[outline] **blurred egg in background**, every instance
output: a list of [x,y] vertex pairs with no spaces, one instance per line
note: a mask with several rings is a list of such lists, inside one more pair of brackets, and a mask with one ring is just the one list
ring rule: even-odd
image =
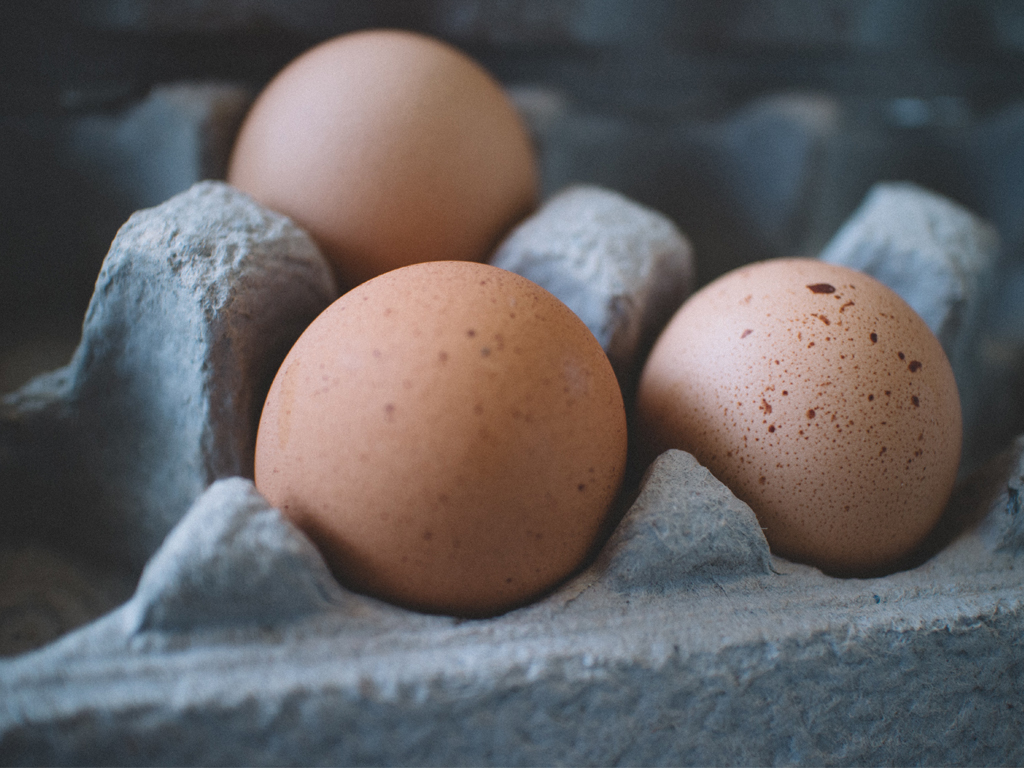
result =
[[434,38],[401,30],[371,30],[344,35],[318,45],[292,62],[265,87],[244,121],[228,167],[228,181],[263,204],[289,216],[309,231],[332,263],[342,291],[388,270],[425,260],[485,260],[504,233],[537,204],[538,178],[533,148],[525,126],[499,83],[467,55]]

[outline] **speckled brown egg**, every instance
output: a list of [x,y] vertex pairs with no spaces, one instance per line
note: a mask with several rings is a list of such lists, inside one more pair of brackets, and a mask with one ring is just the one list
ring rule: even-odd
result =
[[960,460],[961,416],[957,385],[941,345],[920,317],[892,290],[862,273],[811,259],[779,259],[750,265],[724,275],[691,297],[675,315],[653,348],[639,385],[637,412],[647,457],[673,447],[689,451],[754,510],[775,553],[839,575],[883,573],[915,548],[936,522],[950,494]]
[[622,480],[626,451],[625,409],[612,367],[593,334],[563,303],[531,281],[496,267],[468,262],[431,262],[406,267],[375,278],[337,299],[302,335],[285,360],[270,389],[258,430],[255,473],[257,488],[316,542],[340,580],[354,589],[418,610],[464,616],[490,616],[524,603],[552,588],[579,567],[594,543]]
[[260,94],[243,123],[230,159],[227,180],[266,206],[290,216],[310,232],[332,264],[342,290],[397,267],[428,260],[485,260],[504,233],[536,205],[538,178],[533,148],[525,126],[500,84],[475,61],[446,43],[421,34],[397,30],[366,30],[336,37],[311,49],[284,68]]

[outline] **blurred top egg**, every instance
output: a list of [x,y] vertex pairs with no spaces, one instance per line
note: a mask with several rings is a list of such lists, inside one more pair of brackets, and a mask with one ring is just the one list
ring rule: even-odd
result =
[[535,157],[528,131],[501,86],[476,62],[447,44],[421,34],[395,30],[368,30],[340,36],[314,47],[285,67],[259,95],[241,127],[229,165],[227,181],[268,207],[288,215],[309,231],[331,262],[342,290],[400,266],[435,260],[484,261],[507,230],[536,207],[538,181]]

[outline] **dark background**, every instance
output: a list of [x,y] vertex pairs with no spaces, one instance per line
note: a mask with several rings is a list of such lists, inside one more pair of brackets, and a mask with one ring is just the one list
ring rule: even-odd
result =
[[1024,4],[1010,0],[511,0],[206,0],[16,0],[0,3],[0,358],[19,347],[57,344],[51,360],[58,360],[75,341],[98,267],[117,228],[134,209],[160,202],[152,189],[140,191],[123,168],[108,174],[77,154],[69,137],[83,121],[121,115],[162,84],[211,80],[249,87],[253,93],[293,57],[319,41],[360,27],[394,26],[427,31],[462,47],[532,105],[547,194],[575,180],[610,186],[669,215],[694,242],[701,283],[747,260],[783,255],[813,255],[879,179],[910,179],[955,198],[995,222],[1003,235],[1006,259],[1016,265],[1024,236]]

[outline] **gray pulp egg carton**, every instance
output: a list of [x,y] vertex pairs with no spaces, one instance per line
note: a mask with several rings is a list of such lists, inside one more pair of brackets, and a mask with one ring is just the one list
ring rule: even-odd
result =
[[[0,762],[7,764],[643,764],[1019,764],[1024,762],[1024,571],[1023,440],[963,482],[915,567],[877,579],[838,579],[772,555],[752,511],[685,452],[668,451],[651,466],[621,523],[587,569],[533,605],[488,620],[463,620],[402,610],[341,588],[309,541],[259,495],[249,477],[258,412],[276,367],[300,331],[336,296],[328,268],[304,232],[221,183],[204,182],[125,223],[107,255],[72,363],[5,397],[0,412],[0,507],[5,533],[0,546]],[[648,343],[689,289],[692,267],[688,242],[665,218],[605,189],[578,186],[552,198],[501,245],[493,262],[544,283],[583,317],[607,350],[627,392]],[[947,201],[913,186],[880,186],[826,250],[826,258],[871,269],[873,253],[890,272],[904,269],[936,279],[909,282],[910,303],[930,308],[957,366],[976,366],[969,337],[999,250],[989,227]]]

